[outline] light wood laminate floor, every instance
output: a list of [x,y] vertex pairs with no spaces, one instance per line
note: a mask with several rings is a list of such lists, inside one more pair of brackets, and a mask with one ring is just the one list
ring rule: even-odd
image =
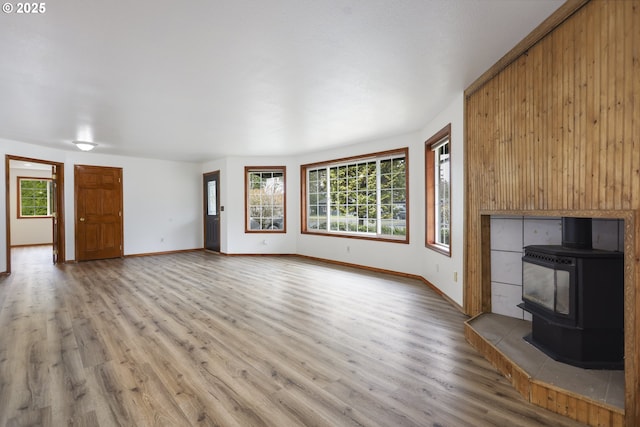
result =
[[0,279],[0,426],[394,426],[578,426],[575,422],[529,404],[463,338],[463,322],[467,318],[419,281],[335,266],[297,257],[230,257],[202,252],[97,261],[55,267],[49,264],[50,248],[13,248],[13,275]]

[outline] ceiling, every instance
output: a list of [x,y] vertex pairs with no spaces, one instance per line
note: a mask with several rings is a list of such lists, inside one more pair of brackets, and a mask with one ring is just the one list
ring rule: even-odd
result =
[[292,155],[419,131],[444,107],[562,4],[562,0],[194,0],[187,2],[171,0],[104,1],[62,0],[46,2],[44,14],[1,13],[0,21],[0,138],[75,151],[72,140],[80,139],[98,142],[95,152],[187,161],[201,161],[239,155]]

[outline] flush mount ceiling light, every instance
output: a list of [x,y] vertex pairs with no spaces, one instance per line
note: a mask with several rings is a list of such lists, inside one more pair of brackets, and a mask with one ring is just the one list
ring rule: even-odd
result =
[[96,143],[85,141],[73,141],[73,142],[77,147],[79,149],[83,151],[90,151],[96,147],[97,145]]

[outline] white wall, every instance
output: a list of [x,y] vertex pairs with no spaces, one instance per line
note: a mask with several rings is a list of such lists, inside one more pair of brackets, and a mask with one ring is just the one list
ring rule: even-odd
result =
[[385,242],[336,236],[322,236],[311,234],[300,234],[298,238],[298,254],[382,269],[421,275],[421,268],[419,254],[423,247],[424,237],[420,238],[423,228],[420,213],[424,204],[419,185],[424,179],[423,156],[416,143],[421,137],[417,134],[409,134],[386,139],[348,146],[338,149],[310,154],[298,157],[299,164],[307,164],[407,147],[409,148],[408,162],[409,178],[409,201],[408,206],[409,232],[410,243]]
[[[233,157],[207,162],[202,165],[201,173],[220,170],[221,194],[221,205],[226,208],[221,214],[221,252],[232,254],[292,253],[421,276],[430,281],[456,303],[462,306],[463,282],[463,161],[463,94],[459,95],[438,117],[418,132],[294,157]],[[343,237],[300,234],[300,165],[377,152],[404,147],[409,147],[409,214],[410,240],[409,244],[376,241]],[[424,141],[448,124],[452,123],[452,256],[448,257],[425,247],[425,209]],[[263,234],[245,233],[244,218],[244,170],[245,166],[281,166],[287,166],[287,234]]]
[[199,164],[134,158],[116,157],[111,165],[123,168],[124,214],[124,255],[203,248],[202,187]]
[[[220,191],[221,205],[225,208],[221,214],[221,252],[233,254],[295,254],[298,234],[300,230],[299,217],[299,189],[300,173],[299,164],[291,157],[231,157],[218,161],[207,162],[202,167],[202,173],[220,170]],[[244,170],[245,166],[286,166],[286,233],[245,233],[245,193],[244,189],[245,183]]]
[[[406,147],[409,147],[409,216],[410,238],[409,244],[375,241],[333,236],[319,236],[299,233],[297,247],[299,254],[422,276],[438,288],[457,304],[463,305],[463,261],[464,175],[463,124],[463,95],[462,93],[433,120],[418,132],[316,153],[298,156],[297,160],[299,164],[318,162]],[[425,195],[424,144],[427,139],[447,125],[450,122],[452,127],[451,134],[452,211],[451,257],[436,252],[425,247]],[[299,191],[295,196],[299,198]]]
[[[61,151],[10,141],[3,141],[1,153],[65,163],[66,251],[68,260],[74,259],[73,164],[123,167],[124,201],[125,255],[203,248],[202,187],[202,173],[219,170],[221,182],[221,204],[225,209],[221,214],[221,252],[232,254],[298,254],[422,276],[441,290],[455,303],[462,305],[463,293],[463,216],[464,212],[463,169],[463,93],[423,128],[413,133],[294,157],[234,157],[210,161],[199,165],[99,154],[99,146],[96,152]],[[394,149],[409,147],[409,214],[410,244],[300,234],[300,165]],[[424,141],[448,124],[452,124],[451,145],[452,198],[451,258],[425,247],[425,200]],[[287,166],[287,234],[244,233],[244,166]],[[4,271],[6,256],[4,227],[0,227],[0,271]],[[0,220],[4,221],[4,210],[1,210]],[[4,204],[4,189],[0,197]]]
[[[73,260],[75,256],[74,231],[74,165],[78,164],[117,167],[123,168],[124,238],[124,251],[125,255],[203,248],[202,225],[202,189],[200,168],[199,164],[99,154],[99,147],[93,152],[85,153],[77,151],[54,150],[39,146],[8,140],[0,140],[0,155],[11,155],[64,163],[65,167],[65,224],[66,256],[67,260]],[[0,271],[6,271],[6,227],[0,227]],[[1,186],[0,195],[2,206],[0,210],[0,223],[6,223],[5,194],[5,186]],[[5,162],[0,162],[0,173],[4,174]]]
[[115,167],[123,168],[123,194],[124,254],[129,255],[203,248],[202,225],[202,201],[199,165],[185,162],[177,162],[121,156],[102,155],[97,152],[75,152],[66,152],[65,171],[66,236],[67,259],[75,259],[74,224],[74,191],[74,164]]
[[51,178],[51,172],[44,170],[16,168],[10,168],[10,183],[9,187],[10,195],[10,215],[11,239],[10,244],[13,246],[46,244],[52,244],[53,231],[52,230],[52,218],[18,218],[18,200],[17,177],[46,178]]
[[[451,122],[450,158],[451,162],[451,256],[449,257],[423,247],[420,254],[421,275],[441,290],[446,295],[459,305],[463,306],[464,260],[464,196],[465,192],[464,183],[464,94],[460,93],[438,116],[422,129],[419,145],[421,154],[413,160],[421,165],[420,177],[416,179],[416,186],[413,186],[413,196],[421,194],[419,209],[420,216],[416,218],[421,224],[425,224],[424,209],[424,175],[424,142],[447,124]],[[425,230],[420,228],[420,234],[413,236],[423,246]],[[415,222],[412,220],[412,236]]]

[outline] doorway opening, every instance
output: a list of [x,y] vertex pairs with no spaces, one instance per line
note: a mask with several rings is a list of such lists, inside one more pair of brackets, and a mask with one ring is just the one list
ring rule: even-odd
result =
[[[5,155],[6,237],[6,274],[10,274],[12,269],[11,258],[11,248],[38,245],[49,246],[52,263],[56,264],[65,262],[64,208],[64,164],[52,161],[9,155]],[[47,212],[36,210],[28,212],[29,208],[21,205],[21,196],[26,197],[38,193],[38,200],[31,204],[40,206],[45,205],[43,209]],[[46,182],[42,190],[28,189],[27,183],[32,183]],[[21,181],[24,181],[24,189],[21,190]],[[22,231],[29,230],[29,236]],[[34,230],[41,235],[34,235]]]

